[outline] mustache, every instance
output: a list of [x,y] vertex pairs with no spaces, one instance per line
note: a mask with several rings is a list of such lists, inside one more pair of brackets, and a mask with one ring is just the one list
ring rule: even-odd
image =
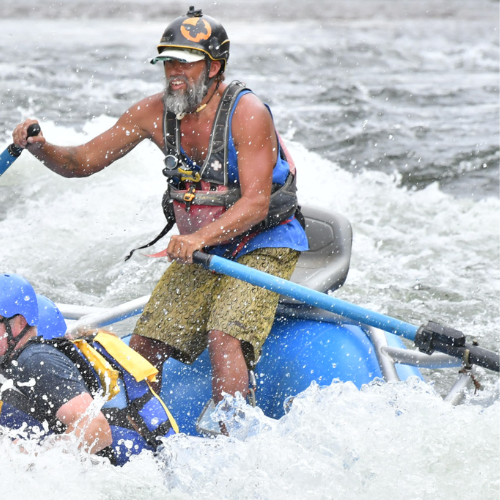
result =
[[175,80],[180,80],[184,82],[188,87],[189,89],[190,85],[189,81],[187,77],[183,75],[179,75],[177,76],[173,76],[169,78],[166,79],[167,86],[170,86],[171,82],[172,82]]

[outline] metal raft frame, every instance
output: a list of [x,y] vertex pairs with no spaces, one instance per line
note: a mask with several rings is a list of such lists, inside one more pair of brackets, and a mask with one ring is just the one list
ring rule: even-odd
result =
[[[476,369],[474,365],[465,365],[455,357],[440,353],[427,354],[416,350],[392,347],[388,339],[390,334],[371,326],[361,325],[362,329],[369,338],[374,348],[385,382],[397,382],[401,380],[397,368],[397,364],[430,369],[461,368],[458,374],[458,378],[443,400],[455,406],[462,401],[465,391],[476,383]],[[105,308],[64,304],[57,305],[68,324],[67,334],[74,335],[82,328],[101,328],[124,320],[140,314],[151,296],[147,295],[111,308]],[[360,326],[357,322],[352,322],[336,314],[307,306],[279,304],[276,315],[339,325],[353,325]]]
[[[461,367],[457,381],[444,399],[454,405],[462,400],[466,388],[475,382],[475,366],[465,365],[455,357],[435,352],[430,355],[420,351],[401,348],[391,344],[393,335],[363,323],[364,314],[359,315],[360,320],[356,322],[331,312],[315,307],[307,306],[296,300],[282,295],[277,312],[278,316],[342,325],[359,325],[373,344],[383,377],[388,382],[396,382],[401,380],[398,370],[402,372],[404,366],[435,369]],[[309,250],[301,254],[298,263],[290,281],[306,287],[310,290],[326,294],[339,288],[346,280],[350,263],[352,240],[352,229],[347,219],[339,214],[328,212],[320,208],[304,206],[301,210],[304,216],[307,236],[309,243]],[[69,325],[68,334],[76,333],[81,327],[100,328],[118,322],[141,313],[150,296],[148,295],[108,309],[62,304],[57,305],[65,318],[72,321]],[[416,327],[407,324],[411,330],[405,337],[414,341]],[[404,323],[392,320],[397,323]]]

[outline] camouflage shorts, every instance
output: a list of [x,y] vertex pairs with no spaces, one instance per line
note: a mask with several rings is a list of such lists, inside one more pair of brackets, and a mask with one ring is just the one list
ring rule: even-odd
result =
[[[159,281],[134,330],[135,334],[159,340],[175,348],[176,353],[173,357],[185,363],[192,363],[207,348],[207,334],[212,330],[218,330],[240,340],[247,365],[251,368],[260,355],[262,346],[271,329],[278,303],[279,295],[236,279],[209,271],[197,264],[185,265],[173,262]],[[262,248],[249,253],[241,257],[237,262],[286,279],[290,278],[296,265],[300,252],[287,248]]]

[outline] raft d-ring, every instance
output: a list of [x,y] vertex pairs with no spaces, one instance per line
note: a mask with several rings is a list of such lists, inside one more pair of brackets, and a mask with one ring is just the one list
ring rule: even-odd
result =
[[248,402],[251,406],[255,408],[256,406],[256,396],[255,391],[253,388],[249,388],[248,390],[248,394],[247,396]]

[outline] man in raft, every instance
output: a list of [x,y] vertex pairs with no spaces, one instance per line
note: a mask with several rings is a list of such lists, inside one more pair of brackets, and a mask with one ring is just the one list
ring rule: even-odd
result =
[[165,74],[165,91],[142,100],[127,110],[113,127],[88,143],[77,147],[60,147],[48,143],[42,135],[27,139],[27,128],[35,120],[27,120],[16,128],[13,135],[15,144],[27,149],[53,171],[65,177],[85,177],[98,172],[126,154],[144,139],[152,140],[165,154],[164,174],[169,182],[163,201],[163,207],[168,223],[155,242],[176,223],[180,234],[172,236],[166,250],[157,255],[167,256],[172,263],[157,285],[135,328],[130,345],[159,369],[169,356],[190,364],[208,347],[213,370],[212,391],[216,403],[222,399],[223,392],[247,394],[248,388],[248,372],[258,360],[262,346],[271,329],[278,301],[278,295],[225,276],[214,274],[192,263],[193,252],[199,250],[237,260],[243,264],[286,279],[291,277],[301,251],[308,250],[308,245],[297,201],[294,165],[275,131],[271,111],[241,82],[224,83],[224,74],[229,56],[229,38],[220,22],[191,7],[186,15],[175,19],[165,30],[152,63],[163,62]]
[[[161,443],[161,438],[176,434],[177,426],[161,399],[150,389],[148,377],[152,379],[157,372],[154,367],[115,336],[102,331],[92,338],[70,341],[62,337],[67,328],[57,307],[45,297],[37,296],[29,282],[20,276],[12,273],[0,274],[0,420],[0,425],[14,430],[21,437],[45,438],[47,434],[55,434],[60,440],[71,433],[77,437],[79,447],[93,454],[107,457],[114,465],[123,465],[132,456],[146,449],[154,452]],[[95,396],[101,398],[99,406],[93,405]]]

